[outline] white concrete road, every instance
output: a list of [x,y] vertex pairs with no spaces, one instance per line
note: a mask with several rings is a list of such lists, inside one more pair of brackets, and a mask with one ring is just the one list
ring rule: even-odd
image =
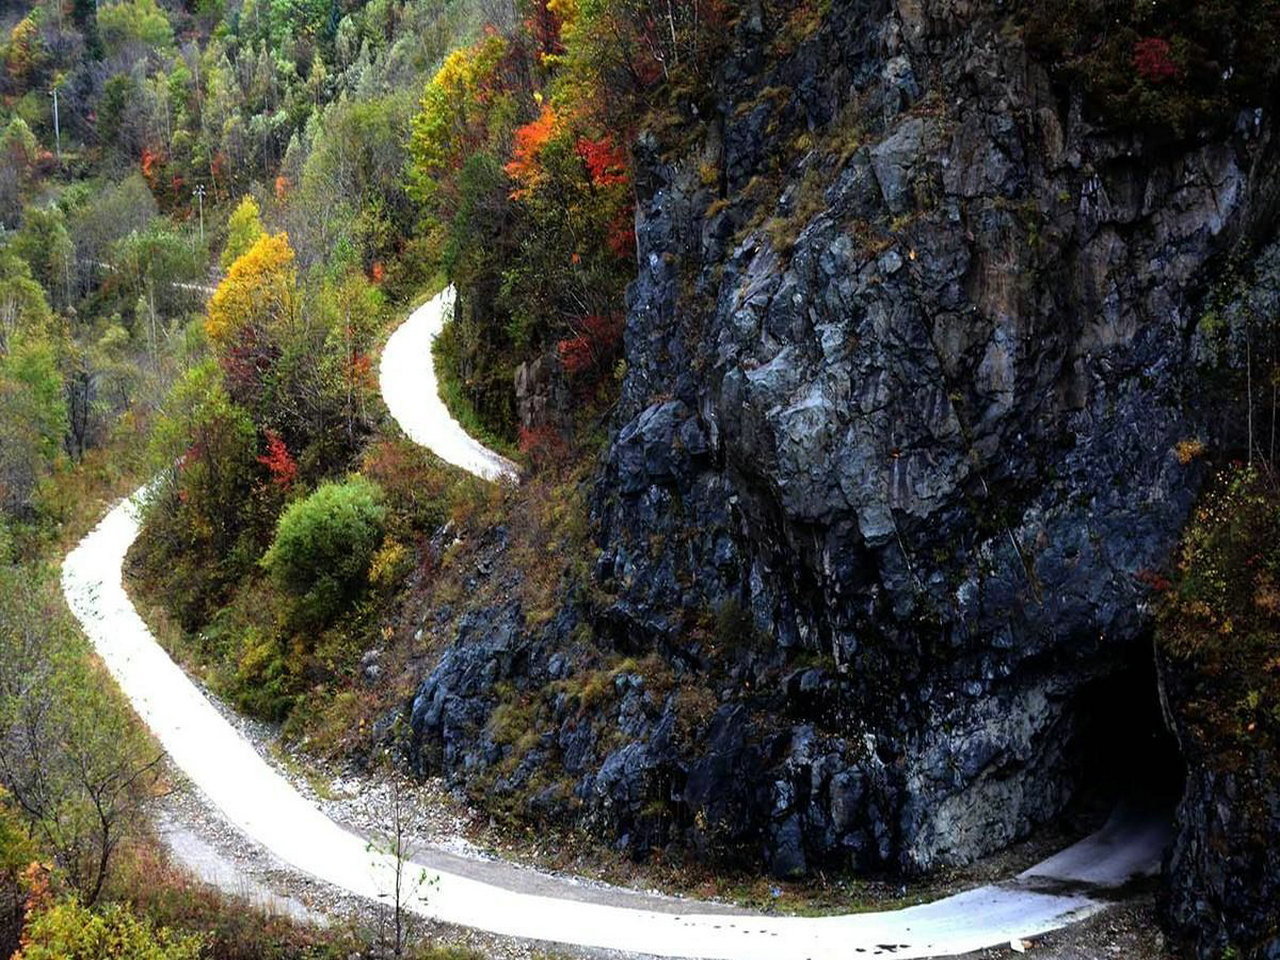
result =
[[[814,918],[726,913],[723,907],[584,886],[574,881],[426,850],[414,854],[415,863],[440,878],[425,900],[411,905],[423,915],[501,935],[643,955],[731,960],[842,960],[878,956],[913,958],[952,955],[1032,937],[1083,918],[1103,908],[1107,889],[1158,870],[1162,841],[1157,824],[1120,821],[1018,877],[919,906],[894,911]],[[332,821],[294,789],[219,712],[160,647],[132,605],[122,583],[122,562],[138,531],[137,499],[118,504],[66,559],[61,577],[67,602],[117,682],[179,769],[236,828],[293,868],[359,896],[384,900],[391,886],[392,859],[369,851],[365,840]],[[435,391],[429,344],[442,321],[447,294],[418,309],[388,343],[381,368],[388,404],[411,437],[449,461],[487,477],[512,477],[504,460],[467,438],[447,415]]]
[[432,345],[452,313],[455,297],[454,288],[450,286],[415,310],[391,336],[384,348],[379,371],[381,393],[390,413],[411,440],[428,449],[444,461],[487,480],[500,481],[518,481],[519,469],[514,463],[475,440],[454,420],[440,397],[433,364]]

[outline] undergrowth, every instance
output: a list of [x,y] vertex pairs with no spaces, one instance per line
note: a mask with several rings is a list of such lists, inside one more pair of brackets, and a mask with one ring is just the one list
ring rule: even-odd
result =
[[1200,751],[1207,751],[1216,763],[1227,764],[1241,754],[1275,749],[1280,742],[1280,485],[1274,472],[1263,465],[1232,465],[1221,471],[1205,493],[1185,531],[1173,578],[1151,577],[1152,585],[1163,597],[1159,610],[1159,643],[1177,670],[1193,677],[1182,703],[1182,716]]

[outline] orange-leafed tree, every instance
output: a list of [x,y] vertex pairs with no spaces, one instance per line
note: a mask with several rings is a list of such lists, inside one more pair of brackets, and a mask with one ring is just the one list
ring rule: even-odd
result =
[[549,103],[543,103],[538,117],[515,130],[511,161],[504,166],[508,175],[520,185],[512,196],[517,198],[536,183],[543,173],[539,161],[541,152],[556,131],[557,119],[554,109]]

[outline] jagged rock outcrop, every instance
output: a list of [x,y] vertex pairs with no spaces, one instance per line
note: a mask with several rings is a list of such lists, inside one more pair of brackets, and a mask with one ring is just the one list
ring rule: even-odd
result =
[[[935,0],[834,0],[819,27],[792,43],[763,5],[741,19],[716,84],[718,107],[694,142],[675,147],[646,135],[637,147],[639,275],[629,293],[624,394],[595,493],[597,598],[565,609],[549,627],[465,637],[425,683],[413,709],[420,752],[462,779],[486,768],[533,795],[530,805],[586,817],[632,851],[670,843],[706,856],[758,857],[780,875],[833,863],[916,871],[969,860],[1004,845],[1060,812],[1080,787],[1087,753],[1111,706],[1097,685],[1126,661],[1147,628],[1140,574],[1165,562],[1202,481],[1203,467],[1175,455],[1179,440],[1220,436],[1233,411],[1199,389],[1192,333],[1220,257],[1275,228],[1277,150],[1269,111],[1246,110],[1215,134],[1182,142],[1099,127],[1028,52],[1008,3]],[[516,763],[491,720],[505,689],[550,692],[535,746]],[[588,721],[570,683],[586,650],[661,661],[662,679],[620,668]],[[448,704],[470,698],[477,713],[453,724]]]
[[1201,960],[1211,960],[1230,955],[1267,960],[1280,958],[1280,800],[1280,767],[1274,754],[1254,753],[1242,767],[1225,769],[1198,749],[1191,760],[1185,794],[1178,809],[1178,835],[1169,865],[1167,913],[1176,930],[1192,944]]
[[[683,611],[740,604],[777,649],[830,657],[809,684],[819,696],[785,698],[795,740],[759,778],[771,802],[757,815],[768,857],[783,870],[852,850],[858,860],[918,868],[972,858],[1009,841],[1060,809],[1076,787],[1070,755],[1081,695],[1142,632],[1140,572],[1164,562],[1197,490],[1201,472],[1173,454],[1178,440],[1204,434],[1211,411],[1194,403],[1196,375],[1187,347],[1214,256],[1272,228],[1276,184],[1271,128],[1250,112],[1223,138],[1176,148],[1091,128],[1078,102],[1063,102],[993,5],[836,3],[822,30],[778,63],[749,44],[726,68],[724,119],[692,156],[664,157],[652,140],[641,145],[646,177],[638,221],[642,269],[631,295],[623,417],[599,490],[603,577],[621,593],[615,614],[631,628],[679,646]],[[710,158],[722,168],[724,202],[698,175]],[[646,545],[658,533],[682,544],[655,557]],[[784,186],[775,198],[752,187],[771,174]]]
[[535,431],[548,426],[560,426],[570,405],[570,391],[557,352],[551,351],[530,361],[519,364],[516,368],[513,379],[517,419],[521,430]]

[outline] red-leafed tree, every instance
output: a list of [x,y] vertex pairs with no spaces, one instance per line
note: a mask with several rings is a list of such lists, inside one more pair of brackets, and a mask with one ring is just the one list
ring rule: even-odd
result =
[[612,136],[607,134],[596,140],[579,136],[577,143],[577,152],[586,165],[592,182],[596,187],[601,188],[623,185],[629,183],[628,157],[625,149],[615,144]]
[[1177,77],[1178,67],[1173,55],[1171,46],[1168,41],[1157,37],[1145,37],[1138,40],[1134,46],[1133,61],[1134,68],[1142,79],[1150,83],[1159,83]]
[[257,461],[266,467],[270,475],[272,483],[280,490],[289,491],[298,476],[298,465],[283,439],[276,432],[267,430],[267,454],[258,456]]
[[240,329],[219,359],[227,392],[233,401],[249,410],[255,410],[261,405],[267,377],[282,353],[277,343],[264,332],[259,323],[249,323]]
[[580,333],[573,337],[559,341],[557,348],[564,369],[572,378],[600,372],[615,356],[621,341],[623,323],[620,317],[592,315],[584,319]]

